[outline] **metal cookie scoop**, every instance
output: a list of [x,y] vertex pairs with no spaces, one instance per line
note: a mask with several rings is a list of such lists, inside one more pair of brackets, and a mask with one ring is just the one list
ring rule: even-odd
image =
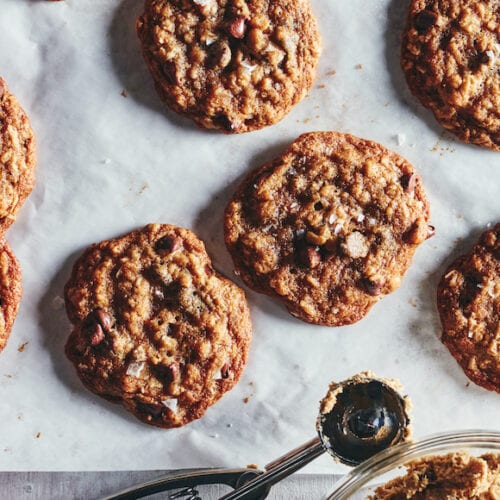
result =
[[166,498],[186,498],[190,500],[201,500],[194,487],[209,484],[227,484],[236,488],[232,492],[224,496],[219,500],[234,500],[238,499],[255,500],[265,499],[271,486],[305,466],[326,451],[337,460],[348,465],[357,465],[384,449],[400,442],[409,436],[408,400],[399,394],[399,388],[396,381],[376,379],[372,373],[366,372],[340,383],[332,383],[328,393],[321,403],[320,413],[317,419],[318,436],[267,465],[264,472],[246,469],[234,470],[202,470],[195,473],[170,476],[145,485],[139,486],[105,499],[111,500],[139,498],[161,491],[172,491],[183,487],[187,489],[172,494]]
[[409,417],[407,412],[409,405],[407,399],[399,394],[394,381],[378,380],[370,373],[364,373],[338,384],[331,384],[329,392],[321,404],[321,411],[317,420],[317,437],[267,465],[264,473],[254,478],[236,490],[224,496],[219,500],[254,499],[260,488],[274,484],[303,467],[326,451],[337,460],[351,466],[357,465],[386,448],[402,441],[409,436]]

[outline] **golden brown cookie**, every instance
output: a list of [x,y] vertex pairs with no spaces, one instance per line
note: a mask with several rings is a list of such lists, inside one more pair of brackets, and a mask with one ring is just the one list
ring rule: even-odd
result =
[[500,392],[500,222],[492,229],[485,232],[470,253],[459,258],[447,269],[438,286],[437,295],[437,304],[443,329],[442,340],[470,379],[477,384],[487,389]]
[[20,265],[6,241],[2,241],[0,251],[0,351],[2,351],[6,345],[17,314],[22,294],[22,273]]
[[278,158],[250,174],[237,191],[226,209],[225,220],[225,239],[237,271],[249,287],[284,301],[291,314],[310,323],[332,326],[346,325],[360,320],[379,299],[396,289],[410,264],[414,251],[429,235],[429,208],[420,177],[406,160],[376,143],[338,132],[317,132],[302,135]]
[[423,105],[431,110],[440,124],[463,140],[500,152],[500,0],[412,0],[406,28],[403,38],[401,62],[410,89]]
[[159,96],[175,111],[192,119],[203,128],[218,129],[228,133],[239,133],[259,129],[279,121],[305,96],[313,81],[320,51],[320,42],[316,20],[312,14],[308,0],[146,0],[144,13],[137,22],[137,31],[142,44],[144,57],[153,76]]
[[466,452],[457,452],[444,455],[426,457],[405,464],[407,471],[406,475],[396,478],[377,488],[371,500],[399,500],[404,499],[439,500],[443,499],[464,500],[474,499],[491,500],[499,498],[498,482],[500,478],[500,473],[495,464],[500,460],[500,454],[491,454],[478,457],[473,456]]
[[34,184],[34,172],[36,163],[35,154],[35,144],[33,132],[26,114],[20,106],[15,96],[9,92],[5,82],[0,77],[0,193],[0,237],[4,234],[7,228],[14,222],[17,213],[26,198],[32,191]]
[[121,404],[138,418],[146,423],[165,428],[178,427],[202,416],[209,407],[236,384],[246,363],[251,335],[251,322],[244,292],[233,283],[214,271],[203,244],[191,231],[173,226],[154,224],[115,239],[94,244],[75,263],[71,277],[65,288],[66,309],[74,328],[66,344],[66,353],[86,387],[98,395]]

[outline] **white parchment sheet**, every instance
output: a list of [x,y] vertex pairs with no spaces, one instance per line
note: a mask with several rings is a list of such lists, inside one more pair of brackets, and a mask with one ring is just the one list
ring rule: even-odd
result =
[[[439,340],[440,331],[435,305],[435,287],[446,265],[474,242],[487,224],[500,220],[500,154],[456,142],[408,92],[399,64],[399,40],[409,0],[311,0],[323,35],[323,51],[316,82],[308,96],[281,123],[261,131],[235,137],[199,130],[192,123],[166,110],[156,95],[135,34],[135,20],[142,10],[142,0],[66,0],[58,3],[41,0],[0,0],[0,72],[29,114],[37,136],[38,150],[37,185],[7,236],[24,269],[24,297],[8,346],[0,357],[0,470],[100,470],[261,465],[313,437],[316,412],[330,380],[341,380],[363,370],[401,379],[414,404],[414,428],[417,438],[438,431],[468,428],[500,429],[500,396],[471,384]],[[238,386],[208,411],[204,418],[181,429],[167,431],[146,426],[118,407],[85,391],[62,350],[70,328],[61,301],[62,291],[75,258],[91,243],[119,235],[150,222],[167,222],[191,228],[204,240],[217,268],[240,284],[223,243],[221,220],[224,207],[239,180],[251,169],[274,157],[301,133],[315,130],[340,130],[380,142],[406,157],[422,174],[438,234],[420,247],[400,289],[377,304],[365,319],[347,328],[324,328],[305,324],[289,316],[279,303],[247,290],[255,331],[249,363]],[[327,456],[308,467],[309,472],[340,471]]]

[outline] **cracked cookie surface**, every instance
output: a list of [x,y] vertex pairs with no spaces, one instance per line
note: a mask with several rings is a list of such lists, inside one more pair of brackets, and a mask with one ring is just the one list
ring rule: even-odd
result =
[[6,345],[17,314],[22,294],[22,272],[19,263],[14,255],[7,242],[2,241],[0,251],[0,352]]
[[440,124],[466,142],[468,142],[500,152],[500,0],[412,0],[403,40],[401,62],[411,91],[424,105],[432,111]]
[[429,237],[429,208],[420,177],[406,160],[376,143],[338,132],[317,132],[302,135],[278,158],[250,174],[236,192],[225,213],[225,239],[237,271],[249,287],[284,301],[291,314],[307,322],[323,325],[339,326],[353,323],[361,319],[378,300],[398,287],[418,245]]
[[470,379],[475,383],[483,387],[500,393],[500,223],[493,228],[484,232],[479,241],[473,248],[470,253],[459,258],[449,267],[438,285],[437,304],[443,329],[442,340]]
[[120,403],[142,421],[160,427],[178,427],[202,416],[209,407],[236,384],[246,363],[251,336],[251,325],[248,307],[242,290],[214,270],[203,244],[191,231],[173,226],[156,224],[132,232],[121,237],[95,244],[85,251],[75,264],[70,279],[65,288],[66,309],[74,328],[66,344],[66,354],[74,365],[81,380],[88,389],[109,400]]
[[17,213],[26,198],[32,191],[34,184],[34,173],[36,161],[35,156],[35,144],[33,132],[28,119],[15,96],[10,93],[4,80],[0,78],[0,194],[0,234],[1,236],[14,221]]
[[138,19],[137,29],[146,62],[154,79],[159,96],[175,111],[192,119],[203,128],[218,129],[228,133],[239,133],[259,129],[279,121],[303,98],[312,84],[320,51],[320,42],[316,21],[306,0],[146,0],[144,14]]

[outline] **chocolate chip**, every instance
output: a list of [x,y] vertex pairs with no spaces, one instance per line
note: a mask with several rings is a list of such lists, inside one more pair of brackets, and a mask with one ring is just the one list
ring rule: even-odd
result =
[[161,68],[162,72],[166,79],[168,83],[172,85],[176,85],[180,83],[179,82],[177,75],[177,71],[175,63],[172,61],[165,61],[161,66]]
[[229,364],[227,361],[221,368],[221,376],[223,379],[227,379],[229,376]]
[[436,231],[435,226],[431,225],[428,225],[428,232],[427,239],[428,239],[434,236]]
[[241,127],[242,123],[233,121],[225,114],[221,113],[214,117],[214,123],[219,125],[220,126],[225,130],[228,132],[238,132],[238,131]]
[[151,368],[156,378],[162,382],[166,386],[170,385],[173,382],[178,378],[180,371],[180,367],[178,362],[174,361],[164,365],[157,365]]
[[400,179],[401,186],[402,186],[406,193],[413,193],[415,189],[418,177],[415,173],[411,173],[413,174],[404,174]]
[[171,254],[177,251],[182,247],[182,243],[181,238],[174,235],[166,235],[157,241],[155,247],[156,251],[162,255],[166,255]]
[[[472,303],[481,290],[478,285],[482,285],[483,279],[482,275],[479,273],[472,273],[464,275],[464,284],[460,294],[459,301],[461,308],[465,308]],[[463,311],[464,315],[468,316],[468,311]]]
[[214,68],[216,67],[225,68],[230,64],[232,56],[231,50],[227,42],[223,41],[219,41],[210,46],[210,53],[208,56],[207,62],[209,66]]
[[89,340],[90,346],[94,347],[100,344],[104,339],[104,332],[100,324],[96,323],[95,322],[93,328],[89,328],[87,329],[87,333]]
[[362,286],[369,295],[373,296],[377,296],[381,294],[382,290],[382,285],[379,283],[370,278],[366,277],[361,280],[361,284]]
[[313,246],[306,246],[299,250],[299,256],[300,262],[309,268],[313,269],[317,267],[321,262],[321,258],[320,254],[317,249]]
[[229,34],[233,37],[238,39],[242,39],[245,35],[246,29],[246,17],[239,16],[229,21],[227,26],[227,30]]
[[105,332],[109,332],[111,328],[112,324],[112,320],[110,315],[105,311],[100,308],[93,311],[97,321]]
[[438,18],[437,14],[431,11],[427,10],[423,10],[415,16],[414,25],[419,33],[424,33],[434,25],[436,24]]
[[314,204],[314,210],[319,211],[323,209],[324,208],[322,203],[323,202],[319,201]]
[[163,410],[163,408],[159,406],[150,404],[142,403],[137,403],[137,407],[144,412],[154,417],[158,417],[162,414]]
[[480,52],[478,53],[474,51],[472,55],[469,58],[468,66],[470,70],[475,71],[479,69],[483,64],[486,64],[491,60],[486,52]]
[[[82,333],[87,337],[89,344],[93,347],[97,346],[104,340],[105,336],[104,332],[109,330],[111,326],[111,320],[107,314],[101,309],[96,309],[89,314],[84,321],[82,327]],[[101,310],[104,314],[100,314]],[[101,316],[103,320],[101,324]],[[102,323],[104,323],[104,327]]]

